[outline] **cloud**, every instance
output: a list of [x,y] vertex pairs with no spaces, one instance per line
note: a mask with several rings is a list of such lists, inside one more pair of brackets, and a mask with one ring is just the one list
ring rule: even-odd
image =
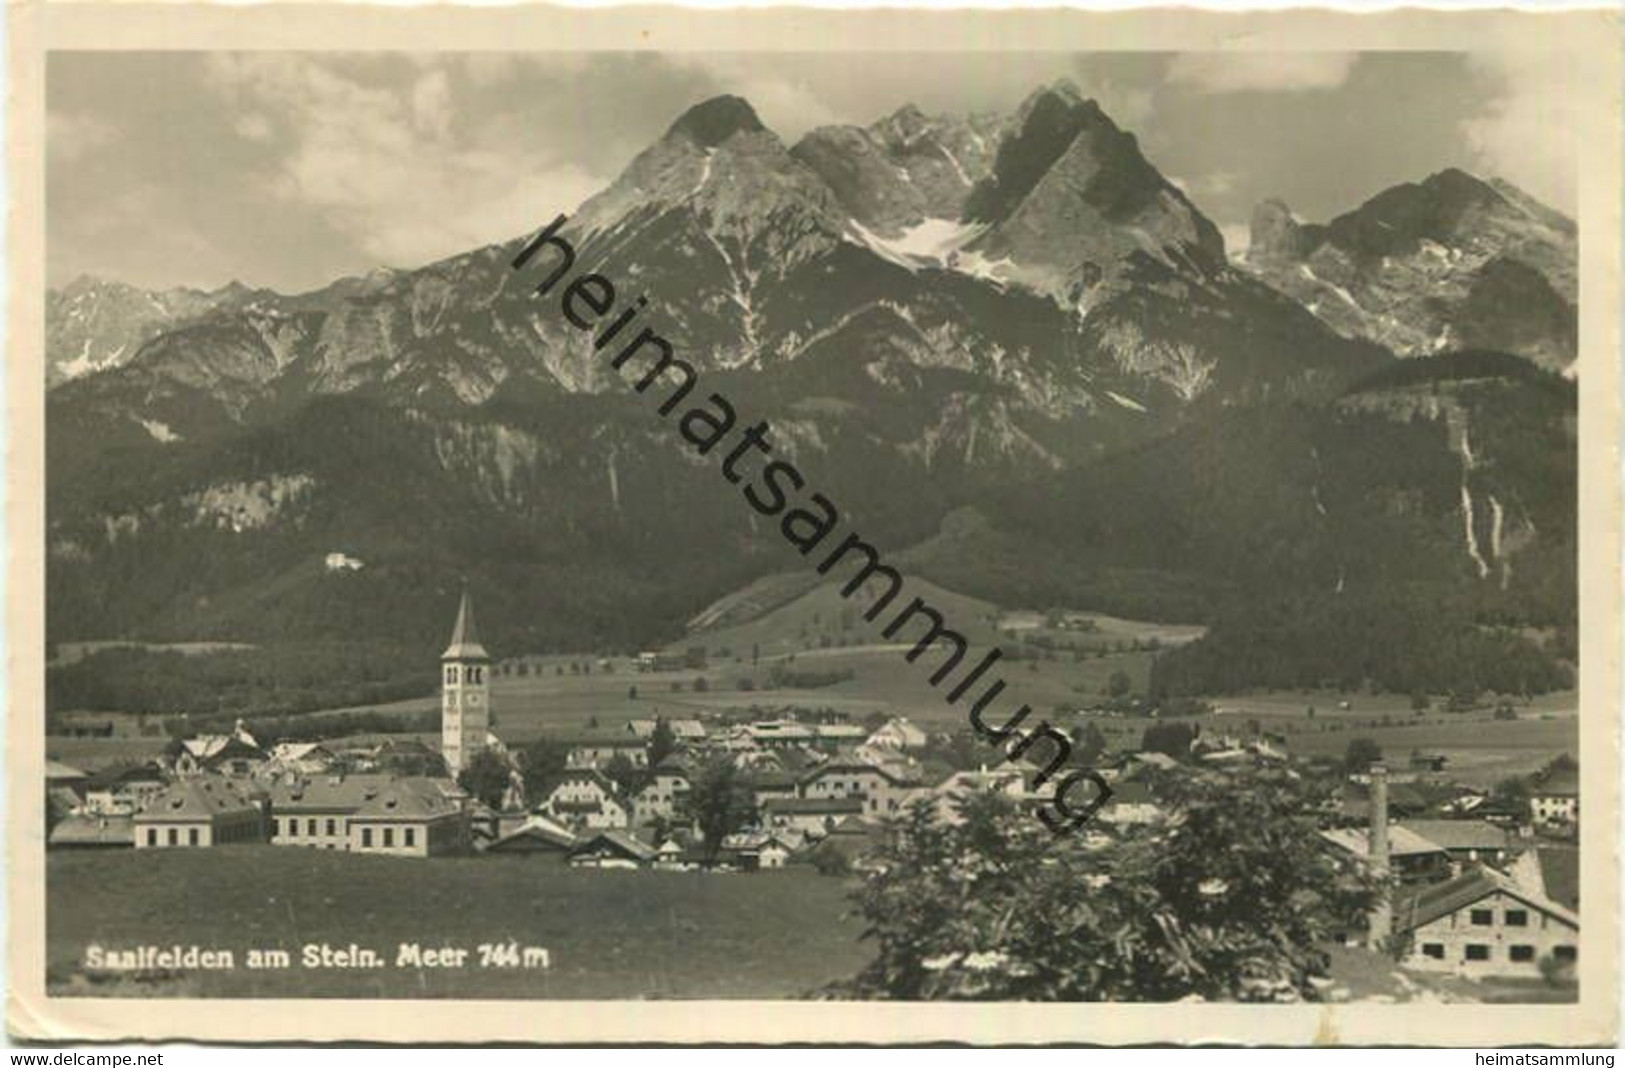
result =
[[1317,53],[1206,52],[1178,54],[1168,69],[1168,83],[1207,93],[1308,91],[1335,89],[1344,84],[1358,56],[1354,53],[1322,52]]
[[1560,53],[1530,52],[1472,56],[1471,63],[1478,72],[1498,85],[1479,113],[1462,121],[1462,132],[1479,170],[1507,179],[1554,207],[1571,215],[1575,211],[1578,149],[1574,131],[1584,128],[1583,95],[1568,92],[1573,77],[1568,58]]
[[263,141],[273,125],[284,132],[281,155],[263,181],[267,197],[312,210],[379,263],[406,268],[532,230],[543,214],[570,210],[602,184],[602,179],[557,158],[525,137],[524,126],[492,121],[458,97],[457,84],[440,65],[416,64],[404,85],[364,81],[359,68],[309,53],[211,54],[208,68],[211,87],[244,113],[235,127],[243,137]]
[[73,162],[111,145],[117,138],[118,130],[108,122],[88,116],[50,111],[47,117],[46,141],[48,154],[54,161],[64,163]]

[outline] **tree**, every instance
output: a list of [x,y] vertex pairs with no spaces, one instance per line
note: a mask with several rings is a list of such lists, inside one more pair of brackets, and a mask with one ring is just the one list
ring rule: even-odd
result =
[[1131,680],[1127,673],[1121,670],[1116,670],[1109,677],[1107,688],[1108,695],[1114,697],[1124,697],[1130,692],[1132,685]]
[[519,761],[527,798],[536,801],[542,800],[541,794],[551,779],[562,773],[568,765],[568,748],[561,743],[543,735],[520,752]]
[[650,779],[648,770],[637,767],[624,753],[616,753],[602,768],[603,774],[614,783],[622,797],[631,798],[641,791]]
[[714,861],[725,838],[745,825],[755,812],[751,794],[743,775],[730,758],[722,756],[713,759],[702,766],[691,779],[690,788],[683,801],[682,818],[700,829],[707,861]]
[[634,684],[629,687],[628,692],[628,700],[635,701],[638,699],[639,693],[638,687]]
[[648,758],[650,768],[657,767],[676,750],[677,746],[675,734],[669,722],[663,717],[657,717],[654,729],[650,738]]
[[492,809],[500,809],[504,794],[509,784],[510,768],[507,760],[490,748],[477,751],[467,767],[457,776],[458,785],[469,794]]
[[912,1000],[948,999],[1169,1002],[1193,995],[1210,1000],[1288,1001],[1317,999],[1329,962],[1323,948],[1337,931],[1349,929],[1371,900],[1372,884],[1358,859],[1324,840],[1302,815],[1313,803],[1306,781],[1279,770],[1225,772],[1191,769],[1159,779],[1156,793],[1175,818],[1102,846],[1076,834],[1058,836],[1004,798],[989,794],[967,799],[957,825],[938,820],[928,804],[912,805],[874,856],[874,873],[854,895],[876,949],[872,963],[833,992],[842,997]]
[[1414,713],[1420,714],[1428,710],[1431,704],[1430,699],[1424,691],[1416,690],[1410,694],[1410,706]]
[[1189,725],[1178,723],[1158,723],[1147,727],[1142,734],[1141,749],[1150,752],[1157,752],[1177,758],[1187,758],[1190,754],[1190,747],[1196,736],[1196,730]]
[[1350,740],[1346,747],[1343,762],[1345,771],[1351,773],[1367,771],[1372,764],[1381,761],[1383,756],[1381,747],[1375,740],[1365,737],[1358,737]]
[[1080,765],[1091,765],[1107,748],[1108,742],[1103,733],[1095,723],[1087,722],[1072,733],[1074,748],[1072,758],[1073,763]]

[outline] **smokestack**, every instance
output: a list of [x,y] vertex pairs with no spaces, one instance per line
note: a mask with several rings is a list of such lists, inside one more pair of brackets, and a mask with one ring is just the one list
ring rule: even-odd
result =
[[1380,883],[1370,913],[1368,927],[1368,946],[1375,950],[1381,950],[1392,932],[1392,911],[1389,888],[1390,868],[1390,855],[1388,829],[1388,813],[1387,768],[1381,763],[1375,763],[1370,767],[1371,789],[1371,824],[1369,834],[1371,871]]

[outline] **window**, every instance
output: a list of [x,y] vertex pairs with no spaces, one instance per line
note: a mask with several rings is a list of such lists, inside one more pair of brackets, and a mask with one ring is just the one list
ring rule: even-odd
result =
[[1441,943],[1423,943],[1422,950],[1424,956],[1434,959],[1440,960],[1444,959],[1444,945]]
[[158,844],[158,832],[156,828],[148,828],[147,833],[147,845],[150,847],[156,847]]
[[1532,945],[1517,944],[1511,946],[1509,952],[1509,959],[1513,962],[1527,963],[1535,960],[1535,951]]
[[1504,923],[1509,926],[1523,927],[1528,925],[1528,914],[1526,910],[1520,909],[1508,909],[1504,915]]
[[412,828],[407,828],[403,831],[404,843],[405,847],[413,847],[415,844],[415,830]]
[[393,848],[393,828],[385,827],[382,832],[383,838],[383,848]]
[[313,837],[317,836],[317,821],[314,817],[307,820],[307,835]]
[[1488,926],[1493,924],[1493,912],[1489,909],[1475,909],[1471,911],[1470,921],[1473,926]]
[[170,846],[175,846],[179,844],[178,829],[171,826],[167,831],[167,844]]
[[332,836],[337,833],[336,826],[336,820],[330,817],[326,822],[326,831],[327,835]]
[[455,684],[457,681],[457,667],[448,665],[445,669],[445,682],[448,684]]
[[362,848],[371,848],[372,844],[372,828],[363,828],[362,833]]
[[1553,956],[1559,963],[1574,963],[1577,958],[1577,947],[1571,946],[1558,946],[1553,948]]
[[199,845],[199,835],[198,828],[188,828],[188,845],[195,847]]
[[1488,961],[1490,958],[1490,947],[1485,944],[1468,944],[1465,948],[1465,959],[1469,961]]

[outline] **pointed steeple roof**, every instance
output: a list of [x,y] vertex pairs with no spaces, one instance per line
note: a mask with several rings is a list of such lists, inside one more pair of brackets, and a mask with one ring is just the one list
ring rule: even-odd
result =
[[442,655],[442,660],[459,659],[490,659],[479,639],[475,622],[471,596],[465,586],[463,591],[458,613],[448,647]]

